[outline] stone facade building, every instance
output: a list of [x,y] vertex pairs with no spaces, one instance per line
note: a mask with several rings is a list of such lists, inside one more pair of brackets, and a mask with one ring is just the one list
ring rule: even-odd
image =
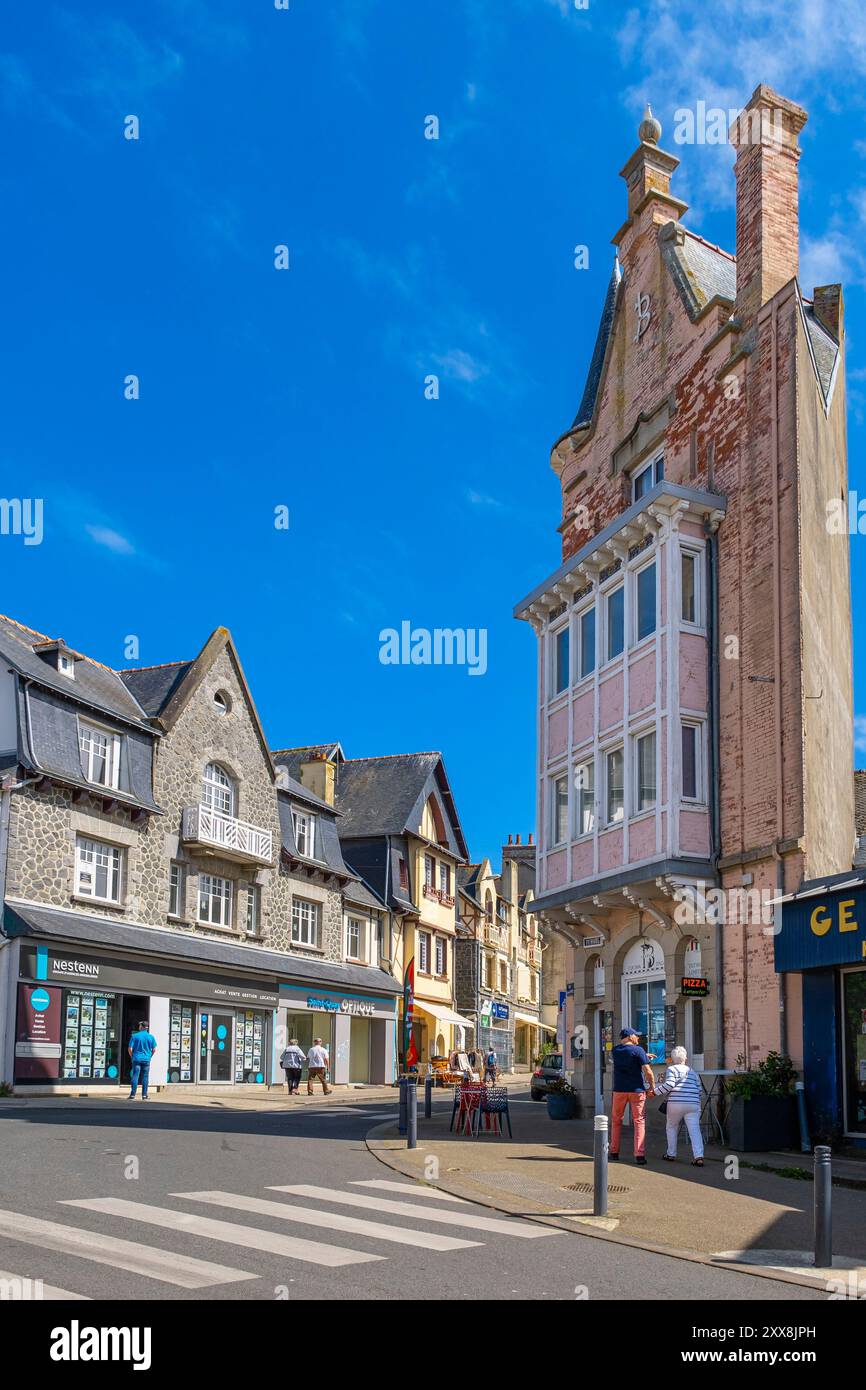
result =
[[0,619],[0,864],[3,910],[0,944],[0,1075],[18,1089],[120,1086],[128,1074],[126,1039],[142,1017],[159,1040],[151,1075],[155,1085],[266,1085],[282,1080],[278,1059],[290,1034],[308,1045],[316,1034],[330,1044],[332,1077],[337,1083],[391,1081],[395,1070],[396,983],[376,945],[357,955],[354,922],[366,923],[365,941],[378,944],[389,912],[342,858],[334,804],[295,778],[272,758],[230,634],[218,628],[194,661],[116,672],[9,619]]
[[538,909],[573,951],[573,992],[566,1022],[575,1074],[588,1102],[601,1103],[607,1053],[624,1021],[635,1026],[659,1057],[680,1041],[705,1069],[755,1063],[775,1048],[802,1060],[803,977],[774,971],[772,899],[809,879],[850,869],[853,845],[851,626],[847,535],[833,535],[828,512],[847,496],[843,309],[840,286],[820,286],[808,297],[798,281],[797,175],[804,110],[759,86],[736,125],[736,256],[708,243],[682,223],[686,207],[670,188],[678,160],[660,147],[661,128],[648,111],[639,129],[640,144],[623,169],[628,205],[582,401],[573,424],[553,445],[551,462],[562,486],[562,564],[514,609],[538,637]]

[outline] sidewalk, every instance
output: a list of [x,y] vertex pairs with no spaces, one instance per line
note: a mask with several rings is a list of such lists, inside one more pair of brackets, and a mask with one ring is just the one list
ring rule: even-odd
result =
[[[325,1096],[319,1086],[311,1097],[304,1092],[290,1098],[285,1088],[250,1087],[246,1088],[179,1086],[163,1086],[159,1091],[151,1087],[147,1104],[153,1106],[193,1106],[240,1110],[303,1110],[313,1106],[381,1104],[385,1101],[396,1106],[399,1094],[396,1087],[375,1086],[355,1087],[344,1086],[332,1088]],[[87,1092],[74,1092],[67,1094],[14,1096],[0,1099],[0,1109],[51,1108],[88,1108],[128,1104],[141,1105],[140,1095],[134,1102],[128,1101],[128,1090],[107,1091],[92,1088]]]
[[678,1163],[663,1163],[664,1125],[661,1115],[649,1115],[646,1168],[636,1166],[630,1155],[632,1131],[624,1129],[621,1160],[610,1164],[608,1218],[592,1217],[593,1120],[551,1122],[543,1105],[512,1105],[513,1140],[483,1134],[475,1140],[449,1133],[451,1106],[435,1105],[432,1119],[419,1118],[418,1148],[410,1152],[390,1121],[368,1134],[368,1147],[384,1164],[457,1195],[514,1214],[538,1217],[570,1230],[705,1262],[749,1267],[749,1271],[825,1286],[832,1280],[846,1281],[853,1270],[861,1295],[866,1293],[866,1164],[853,1160],[834,1160],[834,1169],[849,1185],[833,1188],[834,1264],[831,1271],[812,1268],[814,1183],[752,1166],[810,1167],[806,1155],[754,1154],[734,1155],[710,1146],[703,1169],[693,1167],[685,1136],[681,1136]]

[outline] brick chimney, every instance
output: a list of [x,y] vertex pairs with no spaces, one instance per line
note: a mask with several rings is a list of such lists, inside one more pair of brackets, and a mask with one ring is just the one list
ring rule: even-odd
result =
[[744,321],[753,321],[761,307],[798,273],[798,163],[801,151],[797,139],[808,113],[764,84],[759,85],[732,127],[731,142],[738,151],[735,166],[736,190],[736,315]]

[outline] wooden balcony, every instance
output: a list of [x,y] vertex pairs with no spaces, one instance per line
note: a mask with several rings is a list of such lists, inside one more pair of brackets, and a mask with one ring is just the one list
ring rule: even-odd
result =
[[243,863],[270,864],[273,859],[273,837],[270,831],[249,824],[234,817],[224,815],[207,806],[201,804],[185,808],[182,817],[182,839],[185,845],[192,850]]

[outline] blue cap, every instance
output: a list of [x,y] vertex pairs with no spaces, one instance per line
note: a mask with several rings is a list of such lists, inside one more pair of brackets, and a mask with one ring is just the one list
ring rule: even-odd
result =
[[623,1039],[632,1036],[632,1035],[639,1036],[639,1030],[629,1027],[623,1027],[620,1032],[620,1038]]

